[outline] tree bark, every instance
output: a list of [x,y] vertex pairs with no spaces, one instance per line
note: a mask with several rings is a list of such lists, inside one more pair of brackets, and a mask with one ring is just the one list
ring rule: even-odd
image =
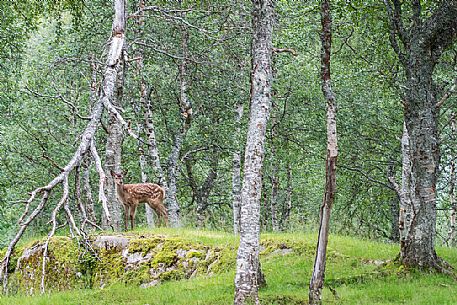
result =
[[237,257],[235,283],[235,304],[247,304],[251,302],[259,305],[258,290],[258,276],[260,272],[259,251],[260,225],[260,203],[262,183],[261,169],[264,157],[264,148],[266,128],[271,105],[272,67],[272,40],[274,1],[270,0],[253,0],[253,31],[252,54],[251,102],[251,107],[246,146],[244,168],[244,174],[242,192],[240,244]]
[[[448,245],[452,246],[456,246],[456,222],[457,206],[455,198],[455,190],[456,170],[455,157],[452,153],[451,158],[450,166],[449,197],[450,205],[451,209],[450,222],[450,226],[448,234]],[[451,139],[452,143],[455,143],[456,133],[456,113],[452,111],[451,118]]]
[[322,28],[321,41],[322,45],[321,54],[321,67],[322,89],[327,105],[327,146],[326,171],[326,180],[324,198],[320,210],[320,222],[319,233],[313,272],[310,283],[309,290],[309,304],[321,304],[322,290],[325,275],[326,259],[326,254],[328,239],[331,209],[334,202],[336,191],[336,166],[338,153],[337,140],[336,111],[336,106],[335,97],[331,85],[330,63],[331,55],[332,31],[331,27],[332,23],[331,15],[330,0],[322,0],[321,5],[321,14]]
[[242,117],[243,113],[243,103],[239,102],[241,103],[237,103],[235,111],[235,124],[234,145],[235,149],[232,156],[233,171],[232,174],[232,190],[233,220],[233,224],[234,234],[239,234],[240,230],[240,219],[241,197],[241,149],[240,144],[241,122]]
[[[106,145],[105,162],[104,170],[106,174],[112,171],[117,173],[121,172],[122,145],[124,136],[123,133],[123,126],[117,119],[115,114],[111,113],[109,114],[108,133]],[[121,231],[124,226],[123,221],[123,215],[124,209],[122,204],[118,199],[114,181],[112,176],[108,174],[106,182],[106,196],[109,203],[109,207],[112,218],[111,226],[116,231]],[[123,64],[121,64],[117,72],[118,73],[116,87],[116,94],[112,104],[115,108],[122,108],[123,80]],[[102,217],[102,228],[109,230],[110,226],[107,221],[106,217]]]
[[271,187],[271,192],[270,205],[271,213],[272,231],[275,232],[279,231],[278,215],[277,215],[279,188],[278,165],[275,163],[272,164]]
[[281,224],[281,230],[285,231],[287,227],[287,223],[289,219],[291,210],[292,208],[292,195],[293,191],[292,180],[292,169],[290,163],[288,163],[287,166],[287,181],[286,200],[283,211],[282,215]]
[[[403,157],[409,159],[410,170],[406,184],[402,186],[403,191],[407,196],[401,197],[400,224],[404,221],[404,226],[400,230],[401,247],[400,252],[400,262],[407,266],[427,269],[444,270],[442,260],[437,257],[435,250],[436,222],[436,193],[437,171],[440,158],[437,122],[439,111],[436,88],[433,81],[433,72],[437,61],[445,50],[455,41],[457,34],[457,1],[441,1],[427,19],[423,17],[420,0],[412,3],[413,13],[410,25],[406,27],[402,20],[402,2],[396,1],[384,0],[389,18],[391,44],[406,72],[406,81],[403,87],[404,113],[405,130],[409,139],[408,143],[409,149],[408,153],[403,152]],[[399,48],[399,40],[403,44],[403,48]]]

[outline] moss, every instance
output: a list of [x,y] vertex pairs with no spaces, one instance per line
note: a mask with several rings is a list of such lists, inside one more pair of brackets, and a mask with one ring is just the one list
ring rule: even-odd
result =
[[185,273],[181,270],[172,270],[164,272],[159,276],[159,279],[166,281],[167,280],[179,280],[185,278]]
[[123,283],[128,284],[139,285],[143,283],[148,282],[151,280],[151,276],[149,272],[150,268],[146,265],[141,265],[140,267],[136,269],[132,269],[125,272],[124,273],[120,279]]
[[235,266],[236,260],[237,250],[233,247],[228,246],[223,248],[215,248],[212,256],[208,259],[207,263],[208,273],[216,273],[225,272],[231,270]]
[[77,275],[80,271],[79,256],[79,248],[75,241],[68,237],[59,237],[53,237],[49,245],[49,261],[47,265],[47,283],[46,285],[48,289],[64,290],[79,287],[82,281]]
[[119,280],[122,276],[124,272],[124,264],[123,260],[122,253],[118,252],[114,252],[110,250],[101,249],[98,254],[99,260],[95,268],[93,281],[94,285],[104,286],[106,284],[115,282]]
[[[155,235],[138,236],[133,234],[123,236],[129,239],[128,254],[141,253],[143,260],[127,265],[127,258],[123,256],[123,251],[122,247],[97,248],[96,258],[68,237],[58,236],[52,238],[49,247],[49,261],[46,266],[46,285],[48,290],[62,290],[80,288],[102,287],[109,284],[120,283],[139,285],[155,279],[165,281],[182,279],[197,275],[205,275],[228,271],[233,269],[236,259],[236,248],[233,244],[220,247],[208,246],[196,241],[184,240],[177,237],[167,237]],[[45,241],[41,240],[26,247],[36,246],[35,251],[30,252],[28,258],[21,263],[21,268],[11,275],[12,282],[17,289],[26,292],[38,292],[41,280],[42,252],[41,247]],[[17,259],[24,251],[20,251],[15,257],[14,266],[16,266]],[[270,241],[271,251],[274,251],[274,243]],[[152,257],[148,260],[143,258]]]
[[139,252],[146,254],[150,251],[157,247],[162,241],[163,243],[163,238],[157,237],[149,237],[147,238],[141,237],[139,238],[134,238],[130,240],[128,249],[130,253]]
[[206,257],[206,253],[204,252],[193,249],[192,249],[186,253],[186,258],[189,259],[193,258],[204,259]]
[[166,251],[162,251],[158,253],[154,256],[154,257],[151,264],[153,266],[157,266],[161,263],[163,263],[167,267],[172,265],[177,259],[177,254],[174,252]]
[[[75,242],[68,237],[56,236],[51,239],[48,248],[48,260],[46,264],[45,274],[45,288],[49,291],[57,291],[81,287],[82,279],[78,277],[80,266],[78,259],[79,255],[79,250]],[[44,245],[44,241],[40,242],[36,242],[30,247],[26,247],[29,249],[28,256],[22,259],[19,267],[16,268],[12,278],[12,284],[17,291],[32,293],[40,289],[42,275],[43,251],[42,246]],[[24,251],[20,251],[22,257]]]

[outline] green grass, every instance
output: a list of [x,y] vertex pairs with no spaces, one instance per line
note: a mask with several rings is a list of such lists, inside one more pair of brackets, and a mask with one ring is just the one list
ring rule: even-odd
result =
[[[424,274],[416,272],[397,272],[397,267],[391,267],[391,272],[386,275],[376,273],[377,267],[373,264],[373,260],[386,260],[394,258],[398,252],[399,246],[341,236],[331,236],[329,244],[329,258],[327,266],[326,281],[335,287],[338,299],[328,289],[324,289],[324,304],[333,304],[457,304],[457,282],[449,277],[438,274]],[[198,277],[194,279],[163,283],[159,286],[146,289],[118,284],[100,289],[68,291],[39,296],[13,296],[0,298],[0,304],[143,304],[232,304],[234,289],[234,269],[232,271],[210,277]],[[262,266],[268,285],[259,292],[263,304],[306,304],[308,287],[314,256],[313,249],[315,242],[315,234],[295,234],[262,234],[262,239],[288,242],[300,246],[302,250],[286,256],[277,256],[263,259]],[[172,236],[216,246],[237,245],[237,238],[229,234],[220,232],[162,229],[156,229],[154,233]],[[457,267],[457,253],[456,249],[438,248],[438,254],[453,265]],[[134,234],[152,233],[146,230],[137,230]]]

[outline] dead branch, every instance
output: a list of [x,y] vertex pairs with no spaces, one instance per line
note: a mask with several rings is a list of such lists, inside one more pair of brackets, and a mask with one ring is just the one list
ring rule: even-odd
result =
[[8,268],[10,259],[13,251],[17,243],[20,239],[28,226],[42,211],[48,199],[50,191],[44,191],[40,203],[24,222],[22,222],[19,230],[16,235],[10,243],[8,247],[4,257],[0,265],[0,278],[3,283],[3,291],[5,292],[7,291],[8,277]]
[[296,50],[292,48],[274,48],[272,49],[273,53],[289,53],[294,56],[297,56],[298,54]]
[[110,222],[110,215],[107,203],[107,199],[104,190],[104,185],[106,180],[106,176],[103,169],[101,160],[96,149],[95,140],[91,138],[91,151],[96,167],[96,169],[99,175],[99,202],[101,202],[108,222]]
[[436,103],[436,107],[439,108],[443,105],[446,100],[454,93],[457,85],[457,79],[455,79],[453,85],[448,89],[450,90],[446,91],[439,101]]
[[49,233],[46,241],[43,247],[42,276],[41,278],[40,291],[42,295],[45,291],[45,283],[46,269],[46,265],[48,258],[48,252],[50,239],[54,236],[57,226],[57,214],[61,209],[63,204],[68,201],[69,190],[68,175],[65,174],[63,184],[63,194],[59,202],[53,210],[51,217],[52,227]]

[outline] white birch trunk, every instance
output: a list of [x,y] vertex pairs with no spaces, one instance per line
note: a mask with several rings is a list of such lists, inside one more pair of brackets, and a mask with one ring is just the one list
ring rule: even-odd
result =
[[[449,194],[449,198],[451,210],[450,221],[450,226],[448,234],[448,244],[452,246],[456,246],[456,222],[457,206],[455,198],[455,187],[456,171],[455,156],[453,155],[451,156],[450,169]],[[456,114],[454,111],[451,115],[451,139],[455,144],[456,126]]]
[[262,184],[261,170],[264,157],[264,148],[266,128],[271,106],[272,62],[272,39],[273,21],[274,1],[270,0],[253,1],[253,32],[252,55],[251,102],[251,109],[249,121],[245,155],[244,172],[242,191],[241,220],[240,245],[238,251],[236,267],[234,304],[246,304],[251,303],[259,304],[258,291],[258,274],[261,273],[259,259],[260,217],[260,203]]
[[239,103],[236,105],[235,116],[235,120],[236,128],[234,138],[234,144],[235,150],[232,157],[233,170],[232,175],[232,191],[233,213],[233,224],[234,234],[239,234],[240,230],[240,219],[241,197],[241,151],[240,142],[241,124],[241,120],[243,113],[243,103]]

